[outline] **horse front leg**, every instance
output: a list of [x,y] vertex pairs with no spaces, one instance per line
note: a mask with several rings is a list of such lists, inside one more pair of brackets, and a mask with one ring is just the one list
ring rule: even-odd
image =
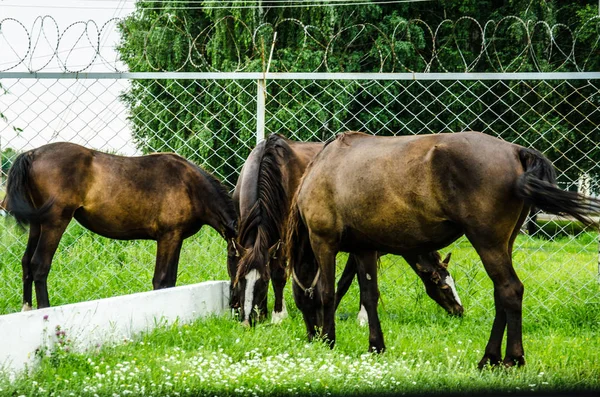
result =
[[32,309],[32,298],[33,278],[34,270],[31,265],[31,261],[38,244],[41,231],[40,224],[31,222],[30,227],[27,245],[21,262],[22,264],[23,300],[22,311],[28,311]]
[[160,237],[157,241],[157,252],[155,270],[153,280],[153,286],[154,290],[171,287],[175,287],[176,283],[180,253],[183,241],[180,233],[170,233]]
[[336,307],[335,290],[336,251],[332,248],[333,244],[312,234],[310,240],[320,271],[320,277],[318,281],[322,303],[323,312],[322,310],[323,322],[322,335],[332,349],[335,345],[336,334],[335,331],[335,311]]
[[373,251],[366,251],[356,255],[358,264],[357,269],[358,280],[360,289],[361,302],[366,311],[367,315],[370,333],[369,338],[369,349],[371,352],[382,353],[385,349],[384,339],[377,310],[379,295],[377,276],[377,252]]
[[271,260],[271,280],[274,293],[274,306],[272,314],[271,321],[274,324],[280,324],[288,315],[283,294],[286,283],[286,279],[285,268],[281,265],[281,260],[279,257]]

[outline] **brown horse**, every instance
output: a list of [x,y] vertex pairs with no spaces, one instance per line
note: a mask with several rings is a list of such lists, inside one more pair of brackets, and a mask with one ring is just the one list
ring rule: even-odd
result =
[[[231,301],[232,308],[240,310],[240,318],[247,326],[258,318],[265,317],[267,312],[267,292],[269,279],[271,279],[275,300],[271,321],[278,324],[287,314],[283,297],[283,290],[286,283],[285,260],[281,243],[283,232],[288,218],[290,201],[308,164],[323,147],[324,143],[308,143],[298,142],[273,134],[256,146],[249,156],[241,172],[233,196],[234,202],[240,216],[238,240],[233,239],[228,242],[228,268],[232,286]],[[430,296],[451,314],[461,314],[463,310],[457,295],[449,288],[449,284],[443,282],[437,284],[432,281],[430,275],[436,271],[447,274],[448,257],[443,263],[438,253],[427,253],[419,258],[421,270],[417,270],[416,260],[409,262],[422,279]],[[357,271],[355,258],[351,254],[338,286],[339,294],[337,298],[338,303],[348,289]]]
[[256,146],[250,154],[243,167],[237,182],[233,196],[233,200],[240,217],[238,239],[232,239],[228,244],[228,267],[232,287],[231,304],[233,308],[240,308],[240,319],[247,325],[259,318],[265,317],[267,312],[267,292],[269,279],[271,279],[275,296],[275,303],[272,316],[272,322],[280,322],[287,314],[283,297],[283,290],[286,282],[285,265],[280,242],[288,215],[290,201],[309,162],[322,147],[322,143],[301,143],[286,139],[278,135],[271,135]]
[[493,282],[496,313],[490,338],[479,366],[501,363],[501,346],[505,327],[507,331],[506,352],[503,363],[508,366],[525,364],[522,342],[522,306],[523,286],[515,272],[512,263],[513,244],[532,204],[549,213],[570,215],[583,222],[590,223],[589,214],[600,211],[600,201],[556,188],[554,167],[541,153],[477,132],[416,136],[380,137],[351,132],[340,135],[323,149],[308,168],[295,197],[289,218],[287,246],[291,269],[304,286],[317,284],[317,293],[306,294],[302,285],[293,283],[295,301],[303,314],[309,337],[315,336],[315,327],[320,327],[332,346],[335,342],[334,299],[335,256],[339,250],[354,253],[358,261],[361,295],[368,314],[370,326],[370,348],[379,351],[385,349],[377,312],[376,250],[410,257],[447,246],[464,234],[478,253],[489,276]]
[[175,286],[179,257],[183,239],[195,234],[205,223],[214,228],[227,240],[236,237],[237,219],[232,200],[223,185],[206,171],[177,155],[164,153],[137,157],[125,157],[103,153],[69,143],[54,143],[20,154],[9,171],[4,205],[20,224],[30,224],[29,238],[22,261],[23,275],[23,309],[28,310],[32,304],[32,282],[35,286],[38,308],[49,307],[47,279],[53,257],[66,227],[73,218],[90,230],[105,237],[124,240],[149,239],[157,241],[156,265],[153,280],[154,289]]

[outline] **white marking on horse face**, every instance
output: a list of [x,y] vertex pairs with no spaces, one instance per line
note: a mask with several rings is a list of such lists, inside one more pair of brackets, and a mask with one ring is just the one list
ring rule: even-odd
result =
[[367,325],[368,323],[368,315],[364,305],[361,305],[360,310],[357,316],[357,321],[358,319],[359,326],[363,327]]
[[277,312],[273,311],[272,314],[272,318],[271,323],[274,324],[278,324],[282,323],[284,319],[288,317],[288,314],[285,303],[285,300],[283,300],[282,305],[282,310],[281,312]]
[[445,283],[450,286],[451,289],[455,299],[458,303],[458,304],[462,306],[462,304],[457,292],[453,278],[452,279],[451,275],[448,275],[445,280]]
[[21,311],[23,312],[30,311],[33,309],[28,303],[24,303],[24,304]]
[[250,314],[253,308],[254,287],[257,281],[260,277],[259,273],[256,269],[252,269],[245,277],[246,283],[244,297],[244,320],[249,321]]
[[366,273],[366,279],[370,281],[372,278],[370,274],[368,273]]

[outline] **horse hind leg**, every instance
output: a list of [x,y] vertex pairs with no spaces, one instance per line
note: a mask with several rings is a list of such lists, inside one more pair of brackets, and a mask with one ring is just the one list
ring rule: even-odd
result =
[[23,275],[22,274],[23,290],[23,302],[22,311],[28,311],[32,309],[33,305],[32,297],[33,279],[33,274],[34,272],[31,265],[31,261],[39,241],[41,229],[40,224],[32,222],[30,225],[29,234],[27,245],[21,262]]
[[30,263],[30,268],[32,272],[36,295],[38,309],[50,306],[47,287],[47,278],[50,270],[53,257],[58,247],[61,238],[71,219],[60,218],[45,222],[40,225],[41,230],[36,248]]
[[501,348],[504,330],[507,329],[507,336],[506,353],[503,362],[506,366],[525,365],[524,353],[522,341],[522,311],[523,285],[519,279],[513,267],[509,244],[489,245],[480,245],[475,238],[471,241],[479,254],[486,270],[494,285],[495,318],[492,327],[491,334],[482,359],[479,363],[479,368],[483,368],[486,364],[496,365],[501,362]]
[[176,283],[180,253],[182,247],[183,239],[179,233],[170,233],[163,236],[157,240],[157,252],[154,276],[153,277],[153,290],[171,287],[175,287]]

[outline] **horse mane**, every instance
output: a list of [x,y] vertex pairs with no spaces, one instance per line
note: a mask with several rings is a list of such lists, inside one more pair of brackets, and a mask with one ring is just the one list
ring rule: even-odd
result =
[[[258,171],[256,177],[257,200],[252,206],[247,216],[240,220],[239,237],[242,242],[251,237],[251,233],[256,232],[256,237],[253,244],[239,261],[236,279],[242,277],[250,271],[253,263],[266,263],[268,259],[265,255],[270,247],[278,241],[282,236],[288,212],[289,200],[282,180],[283,176],[281,168],[285,165],[284,161],[287,156],[291,155],[292,151],[285,138],[277,134],[272,134],[267,138],[260,154]],[[266,266],[258,269],[264,278],[268,278],[268,270]]]
[[340,133],[333,137],[328,140],[325,145],[326,146],[330,143],[334,141],[339,141],[341,145],[349,146],[351,142],[350,142],[353,138],[358,137],[360,137],[371,136],[367,134],[362,132],[356,131],[345,131],[347,132]]

